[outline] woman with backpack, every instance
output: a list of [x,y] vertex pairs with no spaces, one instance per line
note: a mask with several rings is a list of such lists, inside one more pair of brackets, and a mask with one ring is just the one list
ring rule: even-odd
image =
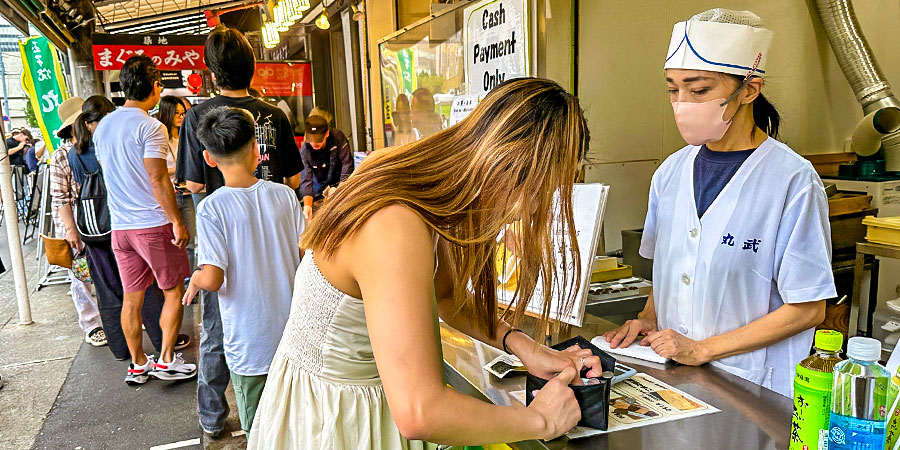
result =
[[[51,209],[54,227],[54,233],[57,238],[64,238],[75,252],[80,252],[84,246],[74,223],[74,211],[77,189],[73,188],[72,176],[67,159],[68,151],[72,144],[72,125],[83,102],[80,97],[72,97],[61,104],[58,109],[62,125],[57,134],[65,142],[50,158],[49,173],[49,193],[51,200]],[[78,318],[78,325],[85,334],[85,342],[95,346],[107,345],[107,338],[104,331],[97,305],[91,295],[88,283],[77,278],[69,266],[67,268],[70,281],[70,293]]]
[[[104,323],[109,346],[115,357],[120,360],[128,359],[130,355],[121,325],[121,313],[123,301],[123,290],[116,260],[111,247],[111,231],[106,200],[106,192],[101,169],[96,157],[91,135],[101,119],[116,108],[111,101],[99,94],[85,99],[81,114],[74,120],[72,141],[73,145],[66,158],[70,169],[72,188],[76,197],[75,220],[77,231],[86,249],[89,268],[97,293],[100,315]],[[159,319],[163,303],[163,294],[154,283],[147,290],[142,310],[143,322],[150,338],[156,348],[161,350],[162,332],[159,326]],[[179,336],[180,340],[188,336]]]

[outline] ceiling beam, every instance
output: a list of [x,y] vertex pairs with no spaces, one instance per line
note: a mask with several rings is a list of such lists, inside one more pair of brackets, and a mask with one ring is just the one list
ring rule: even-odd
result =
[[14,10],[9,4],[9,0],[0,1],[0,16],[2,16],[21,33],[26,36],[29,34],[28,27],[28,21]]
[[231,1],[224,1],[171,12],[142,17],[123,21],[110,22],[105,27],[106,31],[111,32],[112,30],[139,25],[165,20],[202,12],[206,10],[212,10],[225,8],[242,5],[247,1],[236,0]]
[[40,17],[34,16],[17,1],[14,0],[6,2],[17,14],[26,20],[36,28],[53,43],[56,47],[62,51],[66,51],[69,46],[69,42],[66,37],[58,33],[58,31],[52,27],[47,26]]

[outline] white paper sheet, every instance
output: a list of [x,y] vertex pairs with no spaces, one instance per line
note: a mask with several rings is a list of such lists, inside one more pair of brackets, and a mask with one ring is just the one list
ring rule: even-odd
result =
[[609,344],[603,336],[596,336],[590,342],[605,352],[614,355],[620,355],[661,364],[664,364],[670,360],[657,354],[653,349],[648,346],[641,346],[637,341],[625,348],[611,348]]

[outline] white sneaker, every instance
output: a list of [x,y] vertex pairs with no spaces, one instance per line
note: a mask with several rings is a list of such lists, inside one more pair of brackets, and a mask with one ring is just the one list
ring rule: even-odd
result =
[[147,382],[150,377],[151,372],[154,366],[155,362],[152,356],[145,356],[147,360],[143,366],[136,366],[133,362],[129,364],[129,366],[125,380],[126,384],[131,385],[141,385]]
[[157,379],[166,380],[180,380],[192,378],[196,376],[197,370],[195,364],[185,363],[181,356],[181,353],[176,353],[172,362],[164,362],[160,356],[160,360],[155,363],[150,371],[150,375]]
[[92,345],[96,347],[103,346],[107,345],[107,338],[104,331],[102,327],[97,327],[85,336],[85,342]]

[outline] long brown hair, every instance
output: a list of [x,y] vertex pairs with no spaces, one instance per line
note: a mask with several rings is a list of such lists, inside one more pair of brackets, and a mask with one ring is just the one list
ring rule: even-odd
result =
[[[518,282],[514,310],[503,314],[515,324],[520,321],[540,279],[543,297],[542,322],[546,322],[552,308],[562,313],[570,311],[576,294],[580,267],[571,205],[572,187],[578,166],[587,149],[588,131],[578,100],[553,81],[535,78],[523,78],[508,81],[493,89],[469,116],[460,123],[421,140],[398,148],[375,152],[365,160],[329,199],[304,234],[301,246],[321,253],[327,258],[374,213],[390,204],[402,204],[417,213],[427,225],[450,243],[449,260],[457,307],[484,332],[493,334],[497,315],[498,274],[494,263],[497,252],[497,236],[510,224],[517,223]],[[572,250],[572,255],[555,255],[554,242],[566,242]],[[563,288],[563,299],[555,306],[552,301],[553,285]],[[574,266],[557,270],[557,257],[573,262]]]

